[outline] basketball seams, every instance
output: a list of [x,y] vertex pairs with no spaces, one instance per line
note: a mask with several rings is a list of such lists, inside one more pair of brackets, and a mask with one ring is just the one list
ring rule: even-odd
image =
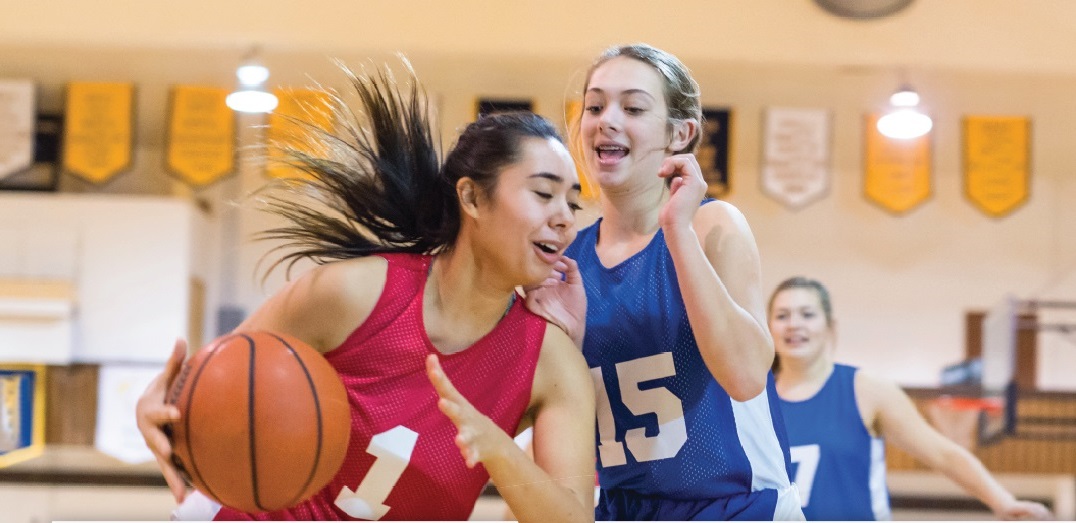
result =
[[[187,432],[190,433],[192,428],[189,424],[191,420],[190,414],[193,408],[194,394],[203,371],[207,368],[211,359],[217,355],[219,347],[220,349],[230,337],[224,338],[210,349],[208,351],[195,372],[189,388],[185,391],[187,397],[184,411],[182,415],[187,424]],[[215,499],[220,499],[210,486],[203,480],[199,471],[196,458],[193,447],[192,440],[189,435],[185,435],[184,441],[190,461],[190,470],[187,474],[193,478],[198,478],[202,488],[206,490],[206,494]]]
[[[208,497],[226,505],[221,514],[257,514],[275,517],[277,513],[296,505],[328,484],[346,455],[350,424],[337,424],[338,419],[348,419],[350,413],[345,388],[329,382],[339,383],[339,376],[327,361],[298,339],[265,331],[235,332],[221,338],[192,357],[172,382],[180,390],[170,390],[168,397],[176,400],[181,412],[176,431],[175,456],[190,465],[190,481]],[[281,409],[276,408],[278,401],[296,403]],[[301,420],[302,430],[288,426]]]
[[317,430],[317,440],[313,464],[305,482],[302,487],[294,498],[288,502],[289,507],[302,500],[307,489],[314,479],[317,473],[322,452],[323,436],[323,419],[320,399],[318,395],[316,386],[308,368],[295,349],[285,340],[279,336],[273,333],[266,333],[281,342],[295,359],[306,378],[309,385],[315,409]]
[[251,337],[245,334],[240,334],[248,343],[248,403],[247,407],[248,427],[248,448],[250,460],[250,482],[254,504],[263,512],[268,511],[261,502],[258,479],[257,462],[255,401],[256,395],[256,375],[255,371],[256,361],[255,343]]

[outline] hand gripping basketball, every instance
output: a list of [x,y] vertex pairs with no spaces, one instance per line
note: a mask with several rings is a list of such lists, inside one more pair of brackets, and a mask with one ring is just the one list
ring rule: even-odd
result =
[[221,337],[199,351],[185,364],[172,385],[165,401],[178,407],[181,416],[171,427],[173,458],[175,464],[201,492],[224,505],[250,514],[285,509],[313,495],[330,481],[344,460],[350,435],[350,410],[345,389],[335,370],[318,352],[293,337],[267,332],[238,332]]

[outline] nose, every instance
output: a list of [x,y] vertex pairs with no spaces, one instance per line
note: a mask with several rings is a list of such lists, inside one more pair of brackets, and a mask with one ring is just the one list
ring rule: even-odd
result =
[[571,227],[575,222],[575,215],[570,206],[569,202],[565,201],[558,205],[556,210],[550,218],[550,226],[556,230],[565,230]]
[[621,128],[621,115],[618,109],[610,105],[602,111],[599,117],[599,130],[605,133],[618,132]]

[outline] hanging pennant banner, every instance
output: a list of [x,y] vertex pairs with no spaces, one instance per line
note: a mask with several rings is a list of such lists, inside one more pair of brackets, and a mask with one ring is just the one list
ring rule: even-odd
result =
[[6,364],[0,367],[0,468],[24,461],[39,456],[44,448],[45,396],[44,391],[45,365],[18,365]]
[[1026,202],[1029,196],[1030,174],[1029,160],[1030,154],[1030,119],[1026,117],[1007,117],[969,116],[964,119],[964,181],[965,195],[976,207],[989,216],[1002,217],[1012,212]]
[[0,80],[0,179],[28,168],[32,165],[34,152],[35,90],[33,82],[29,80]]
[[791,209],[800,209],[828,194],[831,182],[831,113],[823,109],[789,108],[770,108],[765,111],[763,154],[761,180],[763,192]]
[[67,91],[63,162],[65,171],[93,183],[103,183],[129,168],[132,160],[133,114],[134,86],[127,83],[99,83],[77,82],[68,84]]
[[717,198],[727,195],[730,189],[730,165],[732,113],[731,109],[721,108],[704,108],[700,142],[696,157],[700,165],[704,179],[708,185],[707,196]]
[[235,162],[235,113],[224,104],[228,92],[223,88],[198,86],[174,86],[171,91],[167,143],[166,166],[169,171],[188,184],[200,187],[211,184],[234,172]]
[[868,114],[866,118],[865,139],[866,146],[864,191],[868,200],[895,214],[904,214],[925,202],[932,195],[930,134],[914,139],[892,139],[881,134],[877,129],[878,114]]
[[583,155],[581,137],[579,133],[579,127],[583,109],[582,100],[571,100],[566,103],[565,110],[565,121],[566,129],[564,134],[567,138],[569,151],[573,158],[581,185],[581,197],[590,200],[596,199],[600,193],[600,188],[597,182],[588,177],[585,160]]
[[310,141],[308,126],[332,132],[334,125],[330,102],[331,96],[327,91],[307,89],[287,89],[273,91],[279,100],[278,107],[269,115],[268,138],[269,145],[268,150],[269,161],[265,172],[270,176],[276,178],[285,178],[308,177],[305,173],[289,164],[285,153],[288,149],[318,154],[311,148],[317,145]]

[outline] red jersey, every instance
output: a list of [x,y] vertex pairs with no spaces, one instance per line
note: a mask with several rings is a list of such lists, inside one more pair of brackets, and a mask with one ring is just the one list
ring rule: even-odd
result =
[[[427,336],[422,319],[423,291],[433,257],[403,254],[381,254],[389,262],[385,288],[369,317],[342,345],[325,355],[347,387],[352,413],[351,438],[344,464],[331,482],[311,498],[289,509],[250,516],[225,507],[216,516],[217,520],[251,519],[264,520],[466,520],[490,477],[481,464],[469,470],[455,442],[457,427],[437,408],[438,395],[427,377],[425,363],[428,354],[438,353]],[[463,351],[439,357],[446,374],[462,395],[510,436],[514,434],[530,400],[534,374],[547,323],[527,310],[518,298],[491,332]]]

